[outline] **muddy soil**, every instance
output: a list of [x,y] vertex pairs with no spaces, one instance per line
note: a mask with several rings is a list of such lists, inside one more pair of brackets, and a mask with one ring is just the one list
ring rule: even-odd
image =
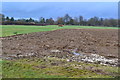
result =
[[[2,50],[3,48],[2,54],[5,55],[10,55],[25,54],[34,53],[37,57],[41,56],[52,55],[56,55],[63,56],[71,54],[69,52],[77,48],[77,52],[79,53],[94,54],[98,54],[103,56],[110,57],[115,58],[113,57],[118,57],[118,47],[120,47],[120,45],[118,42],[118,30],[112,29],[65,29],[63,30],[59,30],[44,32],[38,32],[26,34],[19,35],[7,37],[1,38],[2,42]],[[59,50],[59,52],[58,53],[50,52],[54,50]]]

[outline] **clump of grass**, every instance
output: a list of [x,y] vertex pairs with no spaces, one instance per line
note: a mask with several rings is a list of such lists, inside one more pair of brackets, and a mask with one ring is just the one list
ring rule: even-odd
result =
[[13,34],[17,35],[19,33],[17,32],[13,32]]

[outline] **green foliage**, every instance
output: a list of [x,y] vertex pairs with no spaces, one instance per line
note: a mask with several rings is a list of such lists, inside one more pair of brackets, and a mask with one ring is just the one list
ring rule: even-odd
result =
[[45,23],[46,21],[46,25],[47,24],[53,25],[54,23],[54,21],[51,17],[50,19],[46,19]]
[[25,19],[20,19],[14,20],[14,17],[9,18],[9,17],[4,18],[6,17],[2,14],[0,14],[0,17],[3,17],[1,18],[2,20],[2,24],[5,25],[38,25],[39,24],[44,25],[42,24],[47,25],[45,24],[49,25],[47,24],[51,25],[60,24],[70,25],[74,25],[89,26],[102,26],[107,27],[105,26],[114,27],[118,27],[119,26],[118,21],[118,19],[111,19],[103,18],[95,17],[97,16],[88,19],[84,19],[84,17],[82,16],[72,18],[72,17],[68,15],[70,14],[65,14],[65,16],[61,17],[60,17],[56,20],[52,18],[48,19],[46,19],[43,17],[41,17],[39,21],[37,20],[31,19],[33,18]]
[[13,32],[14,35],[15,33],[15,35],[19,33],[15,32]]
[[27,21],[29,22],[33,22],[35,21],[31,18]]
[[3,21],[5,21],[5,15],[1,14],[0,15],[0,22]]
[[41,17],[40,19],[40,23],[45,23],[45,18]]
[[14,21],[14,19],[15,18],[11,17],[10,21]]
[[9,21],[10,21],[9,17],[7,15],[6,20]]

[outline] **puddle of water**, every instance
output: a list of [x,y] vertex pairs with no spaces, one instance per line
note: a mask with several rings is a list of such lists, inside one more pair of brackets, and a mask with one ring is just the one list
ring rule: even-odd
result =
[[73,52],[74,55],[80,55],[80,53]]

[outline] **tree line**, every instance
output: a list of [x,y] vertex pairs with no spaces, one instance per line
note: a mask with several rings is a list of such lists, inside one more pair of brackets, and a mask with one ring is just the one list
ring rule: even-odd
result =
[[112,19],[114,18],[109,19],[96,17],[96,16],[89,19],[86,19],[82,16],[72,18],[72,17],[68,15],[70,14],[64,14],[66,15],[62,17],[58,17],[57,20],[52,19],[54,18],[45,19],[44,17],[40,17],[40,19],[38,20],[34,20],[33,18],[25,19],[17,19],[16,21],[14,17],[9,17],[2,14],[0,14],[1,24],[4,25],[56,25],[60,24],[67,25],[74,25],[89,26],[107,26],[114,27],[118,27],[118,19]]

